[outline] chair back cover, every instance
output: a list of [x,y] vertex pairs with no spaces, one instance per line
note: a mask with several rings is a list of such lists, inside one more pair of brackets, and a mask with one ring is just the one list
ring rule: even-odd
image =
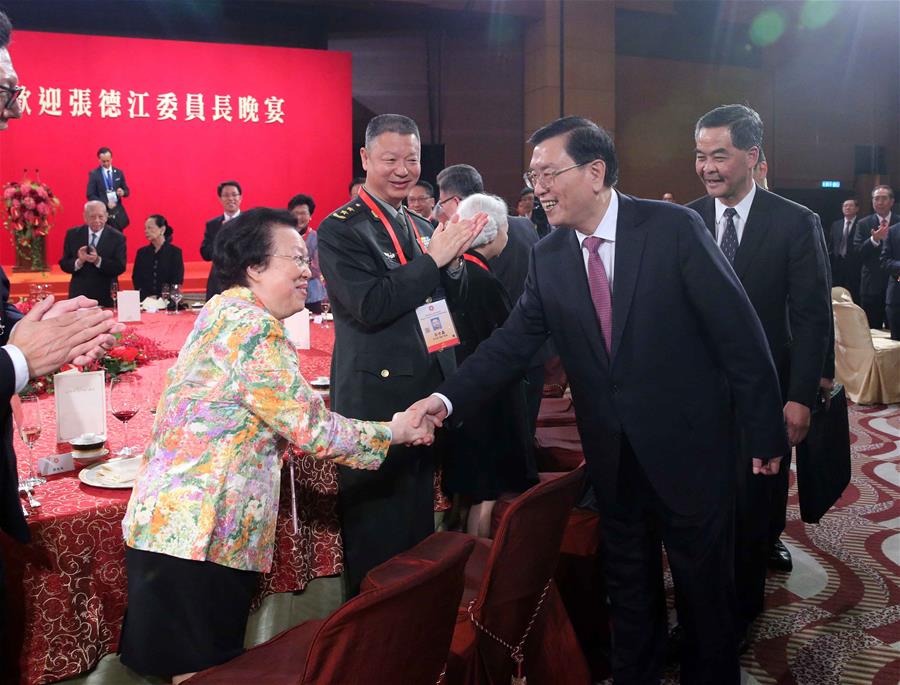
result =
[[[489,630],[514,646],[519,642],[556,567],[565,527],[573,507],[583,490],[586,471],[584,465],[560,477],[539,483],[514,500],[502,517],[487,561],[480,591],[472,607],[475,617]],[[512,662],[508,650],[482,631],[477,630],[478,651],[486,671],[493,683],[509,683],[512,672]],[[525,665],[531,681],[537,674],[528,668],[530,654],[533,666],[538,660],[541,636],[534,635],[525,643]],[[548,605],[535,623],[535,633],[540,633],[539,626],[546,625]]]
[[840,286],[834,286],[831,290],[831,294],[832,302],[842,302],[853,303],[852,297],[848,289]]
[[[447,536],[442,555],[439,559],[420,559],[417,568],[392,584],[366,591],[342,606],[321,625],[310,647],[302,683],[312,685],[333,685],[337,683],[402,683],[431,685],[437,682],[446,663],[464,583],[464,568],[475,542],[462,536]],[[405,554],[415,556],[415,547]]]

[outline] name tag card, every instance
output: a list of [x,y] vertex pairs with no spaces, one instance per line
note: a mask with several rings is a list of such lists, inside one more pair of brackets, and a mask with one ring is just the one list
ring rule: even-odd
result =
[[417,317],[429,354],[434,352],[458,345],[460,341],[458,337],[452,317],[445,299],[438,299],[420,306],[416,310]]
[[74,470],[74,462],[71,453],[60,454],[39,458],[37,462],[37,468],[38,474],[44,476],[57,474]]
[[122,290],[118,292],[117,300],[118,322],[124,322],[141,321],[140,294],[139,290]]
[[304,309],[283,321],[288,337],[294,344],[297,349],[310,349],[310,314],[308,310]]
[[106,417],[105,371],[96,371],[83,373],[72,371],[54,375],[57,442],[65,442],[87,433],[106,435],[107,428]]

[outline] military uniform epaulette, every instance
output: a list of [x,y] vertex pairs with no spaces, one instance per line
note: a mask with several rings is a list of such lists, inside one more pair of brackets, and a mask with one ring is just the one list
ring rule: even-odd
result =
[[340,208],[332,212],[331,216],[341,221],[345,221],[351,218],[364,214],[365,211],[363,202],[359,199],[355,199]]
[[424,221],[430,224],[430,220],[426,217],[412,210],[407,207],[406,210],[407,213]]

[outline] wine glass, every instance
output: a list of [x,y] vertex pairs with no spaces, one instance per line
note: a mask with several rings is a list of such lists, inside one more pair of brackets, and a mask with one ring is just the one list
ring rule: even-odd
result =
[[183,297],[182,287],[181,284],[176,283],[172,283],[170,286],[171,299],[172,299],[175,305],[175,314],[179,314],[179,304]]
[[31,488],[45,483],[46,479],[37,475],[34,461],[33,448],[42,433],[42,418],[40,405],[38,397],[32,394],[20,397],[21,412],[18,418],[18,428],[20,437],[29,449],[29,476],[18,483],[22,487]]
[[116,281],[112,281],[110,285],[110,296],[112,300],[114,309],[116,307],[118,290],[118,284]]
[[138,386],[138,378],[128,375],[119,375],[113,377],[110,382],[110,393],[109,398],[110,410],[114,417],[124,424],[123,446],[116,456],[131,456],[137,451],[129,445],[128,432],[128,422],[140,411],[143,394]]
[[165,301],[166,314],[168,312],[168,307],[170,300],[171,294],[170,287],[170,283],[162,283],[161,286],[160,295],[161,299]]
[[330,300],[324,298],[320,303],[321,310],[323,315],[323,328],[328,328],[328,321],[327,316],[331,308]]

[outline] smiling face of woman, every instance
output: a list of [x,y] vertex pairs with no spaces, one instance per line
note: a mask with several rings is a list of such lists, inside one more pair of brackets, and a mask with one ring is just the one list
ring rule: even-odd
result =
[[294,226],[283,224],[272,227],[271,242],[268,264],[264,267],[248,267],[247,272],[249,288],[262,302],[272,315],[279,319],[284,319],[298,312],[304,308],[308,290],[308,281],[312,274],[308,263],[300,264],[301,261],[308,259],[308,252],[304,241]]

